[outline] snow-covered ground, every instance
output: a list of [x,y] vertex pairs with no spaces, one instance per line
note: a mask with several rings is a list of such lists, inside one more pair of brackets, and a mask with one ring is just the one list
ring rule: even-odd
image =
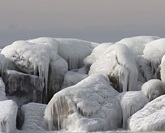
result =
[[[18,40],[7,46],[1,50],[0,59],[0,132],[15,133],[31,133],[80,132],[115,132],[150,131],[165,131],[164,103],[165,91],[165,38],[161,38],[153,36],[136,36],[138,37],[125,38],[115,43],[106,42],[100,44],[83,40],[64,38],[54,38],[44,37],[28,40]],[[34,77],[38,78],[39,82],[35,83]],[[17,72],[20,78],[16,77]],[[10,71],[15,73],[6,73]],[[41,103],[33,103],[37,101]],[[11,98],[13,100],[7,100]]]

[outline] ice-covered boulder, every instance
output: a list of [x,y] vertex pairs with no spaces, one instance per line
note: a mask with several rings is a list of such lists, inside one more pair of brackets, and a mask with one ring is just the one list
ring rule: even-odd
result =
[[12,99],[17,102],[18,105],[21,105],[30,102],[37,102],[41,103],[42,101],[42,97],[43,93],[44,85],[42,81],[39,77],[34,75],[26,74],[12,70],[8,70],[4,72],[4,74],[3,79],[6,86],[6,94],[8,98]]
[[130,117],[129,121],[128,122],[128,128],[132,131],[161,131],[165,131],[165,99],[165,95],[163,95],[159,97],[150,102],[142,109]]
[[14,101],[10,100],[6,100],[4,101],[0,101],[0,132],[5,133],[15,133],[16,131],[16,120],[17,112],[18,108],[16,103]]
[[61,90],[62,84],[64,80],[64,76],[66,72],[67,74],[68,69],[68,65],[66,61],[62,58],[59,55],[57,59],[53,61],[53,60],[51,61],[49,69],[48,82],[48,96],[46,101],[49,101],[55,93]]
[[161,74],[160,72],[161,78],[161,79],[165,84],[165,55],[164,55],[161,61],[161,66],[160,64],[161,70]]
[[21,130],[34,132],[35,131],[39,131],[41,132],[45,130],[44,127],[44,118],[43,120],[44,113],[46,106],[45,104],[33,103],[29,103],[27,104],[22,106],[21,108],[21,112],[23,119],[23,125],[21,129]]
[[0,78],[0,101],[7,100],[6,94],[5,91],[5,85],[1,77]]
[[148,97],[145,95],[144,94],[142,91],[130,91],[121,93],[120,92],[119,99],[121,105],[123,116],[123,121],[122,119],[123,127],[125,130],[127,127],[127,121],[129,117],[144,107],[149,101]]
[[135,90],[137,90],[137,86],[138,72],[137,66],[135,61],[133,53],[130,51],[128,47],[122,44],[115,44],[111,46],[109,46],[109,47],[106,51],[96,62],[92,64],[90,68],[89,75],[98,73],[105,74],[109,76],[110,80],[115,88],[120,91]]
[[84,63],[83,65],[83,60],[92,52],[93,48],[97,46],[99,44],[91,42],[82,40],[74,39],[68,39],[56,38],[56,39],[58,42],[58,54],[67,61],[69,70],[76,69],[83,67]]
[[147,96],[150,101],[153,100],[158,97],[165,94],[165,83],[161,81],[158,79],[152,79],[148,81],[143,84],[141,89],[146,96]]
[[118,42],[116,43],[120,43],[125,45],[136,55],[141,55],[143,54],[143,50],[144,50],[146,44],[153,41],[157,39],[159,39],[159,37],[155,36],[134,36],[136,37],[125,38],[121,40]]
[[102,43],[100,44],[96,47],[94,48],[91,54],[84,59],[84,63],[87,73],[89,70],[91,65],[105,52],[109,46],[113,45],[113,43]]
[[137,64],[138,70],[138,81],[142,82],[143,83],[144,83],[149,80],[155,78],[160,78],[160,75],[158,73],[154,73],[153,75],[152,70],[152,69],[150,65],[150,62],[142,56],[140,55],[138,56],[136,56],[135,59]]
[[144,58],[146,58],[150,63],[150,67],[152,68],[152,72],[153,74],[154,75],[158,68],[161,62],[162,58],[165,54],[165,38],[162,38],[151,42],[147,44],[146,45],[146,46],[143,52],[144,56]]
[[77,84],[73,86],[64,89],[55,94],[51,100],[48,104],[45,110],[45,112],[44,119],[48,129],[50,130],[61,129],[65,129],[69,131],[92,131],[109,130],[113,130],[119,128],[121,125],[122,114],[120,104],[116,97],[117,97],[118,93],[118,92],[111,87],[109,83],[108,77],[107,77],[103,75],[99,74],[97,75],[92,75],[83,80]]
[[75,69],[70,71],[69,71],[65,74],[64,81],[62,85],[62,89],[63,88],[69,87],[76,84],[82,80],[88,77],[88,75],[84,73],[79,72],[79,69]]

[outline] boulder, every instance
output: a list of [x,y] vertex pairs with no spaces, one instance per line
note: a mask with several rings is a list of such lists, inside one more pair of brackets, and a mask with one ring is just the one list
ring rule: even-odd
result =
[[16,130],[16,120],[17,112],[18,108],[16,103],[14,101],[10,100],[6,100],[4,101],[0,101],[0,132],[9,133],[14,133]]
[[18,72],[14,70],[8,70],[4,72],[4,74],[3,79],[6,86],[6,94],[9,99],[12,99],[17,102],[18,105],[22,105],[26,103],[33,102],[35,102],[42,103],[42,99],[43,93],[44,85],[42,81],[44,79],[40,79],[38,76],[27,74],[23,74],[25,73]]
[[165,95],[163,95],[159,97],[150,102],[146,105],[145,104],[144,108],[137,112],[129,118],[128,122],[128,126],[129,130],[134,131],[139,131],[137,132],[144,131],[165,131],[165,99]]
[[118,92],[115,90],[110,86],[108,77],[100,74],[96,74],[98,75],[92,75],[83,80],[77,84],[73,86],[64,89],[55,94],[51,100],[48,104],[45,110],[44,118],[47,128],[50,130],[64,129],[70,131],[98,131],[113,130],[118,128],[121,127],[122,112],[121,109],[119,101],[117,99]]
[[21,108],[21,112],[23,119],[23,125],[21,129],[25,131],[41,131],[41,132],[45,130],[44,127],[44,118],[43,120],[44,113],[46,106],[45,104],[33,103],[29,103],[27,104],[22,106]]

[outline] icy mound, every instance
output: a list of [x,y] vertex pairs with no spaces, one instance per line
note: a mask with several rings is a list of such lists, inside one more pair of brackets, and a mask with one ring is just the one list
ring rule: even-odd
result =
[[84,58],[85,58],[92,52],[93,48],[97,46],[99,44],[95,43],[86,41],[75,39],[64,39],[56,38],[56,39],[58,42],[58,54],[67,61],[69,68],[69,70],[76,69],[83,67],[83,62]]
[[143,51],[145,47],[146,43],[152,42],[154,40],[159,39],[159,37],[153,36],[135,36],[137,37],[125,38],[123,39],[116,43],[118,43],[125,44],[128,48],[132,50],[132,52],[136,55],[142,55],[143,53]]
[[114,79],[116,83],[117,81],[117,87],[114,87],[119,89],[119,91],[136,90],[137,90],[137,86],[138,72],[137,66],[132,52],[124,45],[120,44],[115,44],[111,46],[109,46],[109,47],[104,53],[96,62],[91,65],[89,73],[91,76],[91,74],[100,73],[108,75],[113,85],[113,81]]
[[14,133],[16,130],[16,121],[17,111],[18,107],[17,107],[16,103],[11,100],[8,100],[4,101],[0,101],[0,132],[9,133]]
[[103,43],[101,44],[100,44],[96,47],[94,48],[91,54],[84,59],[84,63],[86,67],[86,70],[89,71],[91,65],[105,52],[109,46],[113,45],[113,43]]
[[[34,74],[39,73],[39,77],[43,79],[44,79],[45,86],[47,87],[48,78],[49,64],[52,59],[55,60],[57,57],[57,52],[58,44],[57,44],[50,39],[44,38],[45,39],[36,40],[18,41],[17,41],[10,45],[5,47],[2,51],[1,53],[5,55],[5,57],[11,60],[17,68],[24,72],[28,73],[32,73]],[[46,96],[47,94],[47,89],[46,91]]]
[[145,104],[146,105],[149,101],[149,100],[146,95],[143,95],[145,94],[141,91],[130,91],[128,92],[124,92],[119,95],[120,103],[122,109],[123,115],[123,128],[126,129],[127,127],[127,122],[128,118],[139,110],[143,108]]
[[164,54],[165,56],[165,38],[162,38],[151,42],[147,44],[146,45],[146,46],[143,52],[144,54],[144,59],[145,57],[148,61],[149,60],[152,70],[152,73],[155,73],[158,68],[159,64],[160,65],[162,57],[163,57]]
[[33,103],[28,103],[30,104],[23,105],[21,108],[21,112],[23,116],[24,121],[23,123],[22,130],[30,131],[33,132],[31,131],[35,131],[39,130],[42,131],[46,130],[44,128],[44,122],[43,118],[44,114],[44,111],[46,107],[47,106],[43,104]]
[[162,95],[149,103],[142,109],[130,117],[128,124],[130,130],[133,131],[165,131],[165,100],[165,95]]
[[157,79],[153,79],[151,80],[150,80],[146,82],[143,84],[141,90],[142,88],[143,93],[147,96],[150,101],[153,100],[158,97],[164,94],[165,94],[165,83],[164,83],[161,81]]
[[65,129],[69,131],[90,131],[111,130],[116,129],[120,127],[121,121],[121,110],[120,105],[116,97],[119,93],[113,89],[109,84],[108,78],[106,76],[100,75],[92,75],[73,86],[64,89],[54,95],[54,96],[48,104],[48,105],[45,110],[45,116],[44,114],[45,123],[46,123],[49,130],[61,129]]

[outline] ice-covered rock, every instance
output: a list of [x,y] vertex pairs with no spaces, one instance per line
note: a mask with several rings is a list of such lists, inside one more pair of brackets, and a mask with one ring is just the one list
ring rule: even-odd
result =
[[84,62],[87,73],[89,70],[91,65],[105,52],[109,46],[113,45],[113,43],[102,43],[100,44],[96,47],[94,48],[91,54],[84,59]]
[[116,97],[117,97],[118,93],[118,92],[111,87],[109,83],[108,77],[107,77],[103,75],[99,74],[97,75],[92,75],[83,80],[77,84],[73,86],[64,89],[55,94],[51,100],[48,104],[45,110],[45,112],[44,119],[48,129],[50,130],[61,129],[65,129],[69,131],[90,131],[111,130],[116,129],[120,127],[121,125],[122,114],[120,104]]
[[159,37],[155,36],[134,36],[136,37],[125,38],[121,40],[118,42],[116,43],[120,43],[125,45],[130,49],[131,49],[132,52],[136,55],[141,55],[143,54],[143,50],[144,50],[146,44],[153,41],[157,39],[159,39]]
[[160,72],[161,78],[161,79],[165,84],[165,55],[164,55],[161,61],[161,66],[160,64],[161,70],[161,74]]
[[141,89],[146,96],[147,96],[150,101],[160,96],[160,95],[164,95],[165,93],[165,83],[161,81],[158,79],[152,79],[148,81],[143,84]]
[[50,64],[49,71],[48,86],[48,96],[46,101],[49,101],[55,93],[61,90],[62,84],[64,80],[64,76],[66,72],[67,74],[68,69],[68,65],[66,61],[62,58],[59,55],[58,58],[54,61],[52,60]]
[[93,48],[97,46],[99,44],[95,43],[82,40],[74,39],[73,39],[56,38],[56,39],[58,42],[58,54],[67,61],[69,70],[76,69],[83,67],[84,63],[83,65],[83,60],[92,52]]
[[128,128],[132,131],[161,131],[165,131],[165,99],[165,95],[163,95],[159,97],[150,102],[142,109],[130,117],[129,121],[128,122]]
[[158,78],[161,77],[152,73],[152,69],[150,65],[150,62],[142,56],[140,55],[138,56],[136,56],[135,59],[137,64],[138,70],[138,81],[145,83],[147,81],[154,78]]
[[92,64],[90,68],[89,75],[97,73],[105,74],[108,75],[112,84],[116,84],[118,85],[113,85],[115,89],[116,88],[120,90],[118,91],[137,90],[137,86],[138,72],[137,66],[135,61],[133,53],[128,49],[128,47],[122,44],[115,44],[111,46],[109,46],[109,48],[104,53],[96,62]]
[[29,131],[33,132],[38,130],[39,131],[40,129],[40,133],[41,132],[45,130],[44,127],[44,118],[43,120],[44,113],[46,106],[45,104],[33,103],[29,103],[27,104],[22,106],[21,108],[21,112],[23,119],[23,125],[21,130]]
[[12,70],[8,70],[4,72],[4,74],[3,79],[6,86],[6,94],[8,98],[12,99],[17,102],[18,105],[21,105],[30,102],[37,102],[42,103],[42,97],[43,93],[44,85],[42,81],[39,77],[34,75],[26,74]]
[[144,56],[144,58],[146,58],[150,63],[150,67],[151,65],[153,75],[154,75],[158,68],[161,62],[162,58],[165,54],[165,38],[162,38],[151,42],[147,44],[146,45],[146,46],[143,52]]
[[0,132],[5,133],[15,133],[16,129],[16,120],[17,112],[18,108],[16,103],[14,101],[10,100],[6,100],[4,101],[0,101]]
[[123,128],[126,129],[127,127],[127,121],[129,117],[144,107],[149,101],[148,97],[145,95],[144,94],[142,91],[130,91],[126,92],[120,93],[119,98],[122,110],[123,116]]
[[84,73],[80,73],[78,69],[74,69],[74,70],[69,71],[65,74],[64,81],[62,85],[62,89],[63,88],[69,87],[76,84],[82,80],[88,77],[88,75]]
[[5,91],[5,85],[1,77],[0,78],[0,101],[7,100],[6,94]]

